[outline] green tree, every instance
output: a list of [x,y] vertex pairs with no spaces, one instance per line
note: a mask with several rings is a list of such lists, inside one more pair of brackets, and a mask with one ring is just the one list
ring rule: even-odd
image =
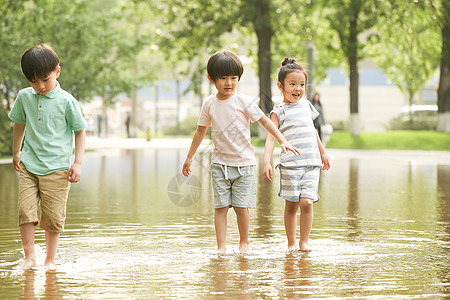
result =
[[157,45],[155,44],[157,34],[155,25],[162,21],[157,19],[160,11],[159,5],[159,1],[153,1],[132,0],[128,1],[118,1],[112,10],[115,17],[114,21],[110,24],[112,40],[111,48],[113,49],[112,54],[109,58],[109,64],[114,66],[114,73],[103,74],[106,82],[112,75],[117,79],[111,83],[117,84],[115,89],[107,85],[109,93],[100,93],[106,106],[113,102],[114,97],[120,93],[124,93],[130,98],[132,103],[131,110],[131,134],[136,135],[138,130],[144,130],[144,116],[137,95],[137,90],[151,83],[158,78],[159,73],[158,71],[162,69],[162,65]]
[[25,10],[25,5],[27,1],[17,0],[5,0],[0,2],[0,47],[2,50],[2,55],[0,55],[0,155],[10,154],[12,149],[12,124],[7,115],[12,106],[13,101],[19,89],[27,85],[26,78],[22,75],[20,67],[20,61],[21,53],[17,49],[24,49],[26,44],[30,41],[29,33],[25,30],[23,32],[16,29],[20,28],[24,28],[27,20],[21,13]]
[[[291,30],[298,34],[295,38],[297,51],[288,51],[296,56],[302,53],[300,40],[308,41],[308,35],[300,33],[297,26],[303,20],[300,16],[293,24],[289,18],[297,13],[303,15],[305,8],[311,5],[310,1],[305,2],[301,1],[263,0],[238,1],[226,0],[218,2],[213,2],[202,0],[170,0],[167,5],[167,17],[165,25],[169,28],[167,36],[164,40],[174,50],[179,61],[185,60],[197,62],[197,67],[191,75],[204,71],[204,57],[225,46],[241,55],[256,55],[259,80],[260,107],[267,113],[272,109],[271,91],[273,66],[272,39],[275,37]],[[238,45],[244,45],[251,48],[255,46],[257,51],[247,51]],[[196,83],[201,83],[200,76],[196,75]],[[281,61],[278,57],[285,56],[277,53],[277,61]],[[232,39],[236,37],[238,38],[238,44]]]
[[339,42],[335,51],[342,51],[343,57],[345,58],[348,71],[350,84],[349,88],[350,92],[350,130],[353,135],[360,135],[359,106],[359,71],[358,62],[367,56],[366,52],[364,40],[368,38],[369,32],[375,25],[380,14],[384,13],[382,9],[378,9],[382,1],[348,0],[339,0],[331,1],[321,0],[321,14],[323,22],[328,22],[329,29],[337,34]]
[[[327,70],[332,67],[340,66],[342,61],[342,55],[337,50],[339,41],[336,35],[323,23],[322,10],[318,3],[313,1],[309,4],[302,3],[302,1],[295,1],[290,6],[286,6],[279,1],[277,11],[277,21],[275,30],[277,34],[273,36],[272,49],[273,49],[272,60],[276,62],[274,72],[280,67],[280,62],[286,57],[293,57],[298,59],[302,65],[308,69],[308,79],[309,83],[308,92],[308,97],[314,90],[327,76]],[[312,62],[307,50],[312,50]]]
[[[92,2],[87,0],[71,1],[43,0],[28,1],[22,0],[6,0],[0,2],[1,17],[0,44],[2,48],[2,55],[0,59],[0,86],[2,98],[3,114],[10,110],[13,100],[20,89],[29,85],[21,71],[20,64],[20,59],[25,50],[37,44],[45,42],[50,44],[54,47],[60,58],[62,71],[59,80],[63,88],[69,91],[80,101],[89,100],[96,92],[98,88],[98,79],[99,70],[104,67],[101,62],[109,55],[108,49],[102,47],[103,33],[101,25],[105,24],[103,16],[93,9]],[[0,132],[10,132],[11,123],[6,118],[2,118],[4,122],[0,124]],[[2,137],[9,135],[1,133]]]
[[441,53],[440,76],[438,95],[438,131],[450,133],[450,1],[442,0],[441,3],[441,16],[442,20],[441,24],[442,44]]
[[[375,27],[377,33],[372,35],[370,41],[371,55],[376,63],[393,83],[405,94],[409,101],[409,105],[412,105],[414,95],[422,88],[436,71],[439,63],[440,53],[439,45],[441,39],[439,25],[436,21],[438,16],[438,12],[436,6],[436,1],[423,1],[419,2],[407,1],[385,1],[385,9],[391,13],[380,17],[379,21]],[[410,117],[412,121],[412,113]]]

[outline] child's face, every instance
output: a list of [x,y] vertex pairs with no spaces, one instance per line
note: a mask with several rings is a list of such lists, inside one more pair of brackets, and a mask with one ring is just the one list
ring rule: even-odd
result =
[[59,77],[60,73],[60,68],[58,65],[58,68],[54,71],[50,73],[44,78],[36,78],[32,81],[30,83],[31,87],[38,93],[42,95],[46,95],[57,86],[56,79]]
[[216,89],[218,90],[217,94],[217,98],[220,100],[225,100],[229,98],[233,95],[235,90],[237,87],[239,80],[239,76],[232,75],[230,76],[222,76],[218,78],[214,81],[208,76],[211,82],[215,84]]
[[295,103],[299,101],[304,95],[306,90],[306,79],[304,74],[300,71],[294,71],[287,74],[284,81],[284,86],[279,82],[277,83],[278,87],[282,92],[284,97],[284,102]]

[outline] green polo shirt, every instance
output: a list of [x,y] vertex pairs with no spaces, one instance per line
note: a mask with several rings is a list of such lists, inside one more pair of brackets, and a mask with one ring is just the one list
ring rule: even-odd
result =
[[14,122],[26,125],[24,142],[21,154],[21,162],[23,162],[29,172],[39,175],[45,175],[57,171],[70,168],[70,159],[73,149],[73,131],[79,131],[87,128],[87,123],[82,114],[78,103],[74,97],[67,92],[60,88],[59,82],[57,87],[44,96],[36,92],[32,87],[26,88],[20,91],[8,116]]

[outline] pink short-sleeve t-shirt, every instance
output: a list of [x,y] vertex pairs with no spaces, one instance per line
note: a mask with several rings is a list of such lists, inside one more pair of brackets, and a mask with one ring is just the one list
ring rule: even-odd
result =
[[253,99],[252,97],[242,94],[236,91],[233,96],[225,100],[218,100],[215,93],[206,98],[203,104],[200,116],[197,124],[200,126],[212,126],[212,136],[214,147],[212,158],[212,163],[216,163],[228,166],[247,166],[256,164],[255,153],[254,149],[250,141],[250,121],[255,122],[266,116],[257,104],[257,98]]

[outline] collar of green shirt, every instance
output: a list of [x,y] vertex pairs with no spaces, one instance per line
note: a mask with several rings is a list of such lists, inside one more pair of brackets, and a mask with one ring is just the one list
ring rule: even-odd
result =
[[[56,81],[57,85],[55,88],[45,95],[43,96],[49,98],[51,98],[49,99],[57,97],[61,90],[60,85],[58,81]],[[32,93],[35,95],[41,95],[38,92],[33,89],[32,88]]]

